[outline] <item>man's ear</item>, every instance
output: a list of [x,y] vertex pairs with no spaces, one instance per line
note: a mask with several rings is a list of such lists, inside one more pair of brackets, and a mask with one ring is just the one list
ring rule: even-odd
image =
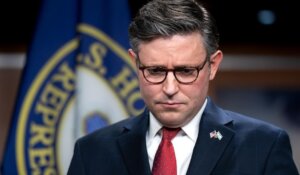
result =
[[223,58],[223,54],[221,50],[217,50],[212,56],[211,54],[210,61],[210,75],[209,79],[212,80],[214,79],[217,72],[219,68],[221,62]]
[[136,65],[136,59],[137,55],[135,53],[132,49],[128,49],[128,53],[130,57],[133,64]]

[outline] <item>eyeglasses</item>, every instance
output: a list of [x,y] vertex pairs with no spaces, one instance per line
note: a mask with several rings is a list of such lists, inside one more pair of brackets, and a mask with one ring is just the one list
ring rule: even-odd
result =
[[173,69],[167,69],[166,67],[158,66],[143,66],[141,62],[140,61],[139,57],[137,57],[137,65],[139,69],[140,70],[141,70],[146,81],[147,81],[153,84],[159,84],[164,82],[169,72],[171,71],[178,82],[182,84],[189,84],[194,82],[198,77],[199,73],[204,67],[206,63],[209,59],[209,56],[201,65],[194,67],[187,67],[185,66],[181,67],[177,67]]

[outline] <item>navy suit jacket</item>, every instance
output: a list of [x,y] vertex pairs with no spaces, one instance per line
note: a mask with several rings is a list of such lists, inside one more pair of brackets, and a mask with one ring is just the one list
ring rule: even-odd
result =
[[[208,103],[201,119],[198,137],[196,144],[193,151],[192,158],[186,175],[207,175],[211,174],[220,175],[297,175],[298,172],[292,157],[292,153],[289,138],[286,132],[279,128],[261,121],[254,119],[235,113],[221,109],[208,100]],[[139,116],[125,120],[97,131],[80,139],[76,143],[74,153],[68,173],[70,175],[150,175],[151,172],[148,160],[145,135],[147,131],[149,122],[149,113],[146,109],[145,112]],[[210,133],[215,130],[219,131],[223,136],[222,140],[210,138]]]

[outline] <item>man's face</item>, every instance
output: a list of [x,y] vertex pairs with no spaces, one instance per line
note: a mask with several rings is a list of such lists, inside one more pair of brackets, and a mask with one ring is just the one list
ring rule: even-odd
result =
[[[199,73],[198,78],[193,83],[187,84],[182,84],[177,81],[171,71],[167,74],[165,81],[159,84],[150,83],[145,79],[141,70],[137,70],[137,71],[141,93],[147,106],[157,119],[159,121],[165,126],[170,127],[181,127],[188,123],[197,113],[203,104],[208,92],[209,81],[213,79],[220,63],[222,59],[222,51],[218,51],[210,57],[211,65],[208,62]],[[207,56],[205,48],[200,34],[195,32],[187,35],[177,35],[167,38],[158,38],[152,41],[143,43],[140,46],[138,55],[140,62],[143,66],[155,66],[164,67],[169,69],[173,69],[177,67],[197,67],[205,62]],[[129,53],[132,58],[136,60],[137,56],[131,49]]]

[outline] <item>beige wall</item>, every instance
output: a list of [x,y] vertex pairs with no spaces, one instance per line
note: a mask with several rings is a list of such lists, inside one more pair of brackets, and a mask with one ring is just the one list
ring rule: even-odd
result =
[[9,68],[11,69],[4,68],[0,68],[0,159],[3,155],[4,148],[5,146],[5,142],[8,131],[9,126],[15,100],[19,81],[21,73],[20,69]]

